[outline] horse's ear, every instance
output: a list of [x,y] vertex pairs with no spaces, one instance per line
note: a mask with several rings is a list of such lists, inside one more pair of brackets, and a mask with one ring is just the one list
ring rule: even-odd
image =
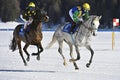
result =
[[42,15],[43,14],[47,14],[46,10],[45,12],[45,7],[42,7],[41,10]]
[[103,16],[99,16],[98,19],[100,20],[102,17]]

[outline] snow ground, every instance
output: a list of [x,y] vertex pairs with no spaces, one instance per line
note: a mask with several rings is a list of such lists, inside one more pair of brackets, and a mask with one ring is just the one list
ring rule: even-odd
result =
[[[74,70],[74,66],[69,61],[70,57],[69,54],[69,50],[68,46],[64,43],[64,45],[63,52],[67,60],[67,66],[65,66],[64,67],[62,58],[60,55],[57,51],[58,47],[58,45],[57,43],[53,45],[53,47],[49,49],[44,49],[45,50],[41,53],[41,57],[40,61],[37,61],[35,56],[31,56],[31,58],[29,62],[28,61],[28,66],[24,66],[21,58],[17,49],[15,52],[11,52],[9,49],[9,45],[12,38],[12,31],[0,31],[0,80],[119,80],[120,78],[120,36],[120,32],[115,32],[115,46],[113,51],[112,48],[111,42],[112,41],[111,36],[112,33],[110,32],[98,32],[98,34],[97,36],[92,38],[92,40],[91,44],[95,52],[95,53],[92,64],[91,64],[90,68],[86,68],[86,66],[85,66],[88,61],[90,57],[90,52],[86,49],[84,47],[80,49],[81,54],[81,58],[77,63],[79,67],[79,70]],[[50,41],[52,37],[53,33],[54,32],[47,31],[43,31],[43,38],[42,43],[44,48],[46,47],[46,46]],[[28,48],[28,52],[31,53],[37,51],[36,47],[32,46],[31,46]],[[24,46],[24,43],[22,43],[22,46]],[[26,55],[23,56],[26,57]]]

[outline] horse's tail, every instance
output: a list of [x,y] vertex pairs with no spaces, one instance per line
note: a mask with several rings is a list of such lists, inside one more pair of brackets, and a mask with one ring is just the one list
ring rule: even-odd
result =
[[11,42],[10,46],[9,46],[12,51],[15,51],[17,47],[17,45],[16,41],[14,36]]
[[48,49],[51,47],[52,47],[52,46],[56,41],[57,40],[55,34],[54,34],[52,38],[52,41],[48,44],[49,45],[45,48]]

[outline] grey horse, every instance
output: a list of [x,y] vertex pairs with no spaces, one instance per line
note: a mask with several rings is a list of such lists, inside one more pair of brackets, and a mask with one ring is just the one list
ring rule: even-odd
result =
[[[91,38],[92,35],[96,35],[96,33],[100,24],[99,21],[101,18],[101,16],[91,15],[89,19],[81,24],[77,30],[74,34],[70,34],[65,32],[63,32],[63,28],[67,23],[68,25],[68,22],[64,22],[66,23],[60,25],[56,30],[53,35],[52,40],[48,45],[46,48],[47,49],[49,48],[57,41],[59,45],[59,47],[58,51],[62,57],[64,61],[63,63],[64,65],[68,64],[66,62],[66,60],[64,56],[62,51],[63,45],[63,41],[64,41],[69,45],[70,51],[70,55],[71,57],[70,62],[73,62],[73,64],[75,67],[75,69],[79,69],[76,63],[76,61],[80,59],[79,47],[86,47],[91,53],[91,57],[89,61],[86,65],[86,67],[89,67],[92,62],[92,60],[94,53],[93,49],[92,49],[90,44]],[[75,49],[77,54],[77,58],[75,59],[73,56],[73,46],[75,46]]]

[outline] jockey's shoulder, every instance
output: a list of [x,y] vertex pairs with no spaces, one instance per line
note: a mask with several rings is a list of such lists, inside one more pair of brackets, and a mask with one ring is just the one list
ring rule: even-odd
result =
[[74,10],[82,10],[82,7],[80,6],[75,6],[71,9]]

